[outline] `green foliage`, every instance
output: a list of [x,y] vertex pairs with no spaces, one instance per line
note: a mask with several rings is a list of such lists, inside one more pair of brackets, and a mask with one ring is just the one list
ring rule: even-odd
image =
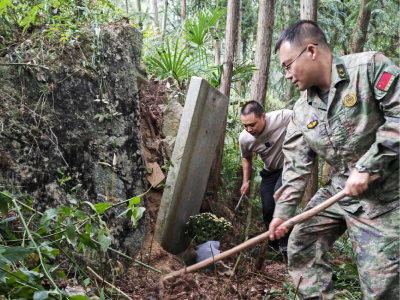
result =
[[332,251],[328,252],[329,257],[332,261],[332,268],[334,276],[333,275],[336,293],[335,291],[335,299],[360,299],[361,297],[360,285],[359,280],[359,276],[352,247],[352,243],[347,233],[345,233],[342,237],[337,240],[334,245]]
[[202,244],[208,241],[218,241],[232,228],[232,224],[221,217],[220,219],[213,214],[209,213],[204,213],[198,215],[189,217],[189,221],[187,223],[187,233],[194,237],[195,242],[197,245]]
[[193,43],[198,47],[204,47],[207,41],[207,37],[211,35],[210,30],[216,25],[218,21],[227,10],[217,8],[212,11],[205,9],[201,11],[196,17],[192,17],[187,19],[184,25],[183,33],[186,40]]
[[[242,64],[238,65],[234,65],[233,67],[232,74],[232,84],[236,83],[237,82],[245,82],[246,80],[250,80],[254,71],[256,70],[255,65],[247,64]],[[221,82],[223,65],[220,65],[209,69],[209,72],[207,72],[207,76],[206,78],[208,82],[214,86],[214,87],[219,88]],[[239,94],[239,92],[234,85],[233,89],[237,92],[235,93]]]
[[192,59],[187,51],[186,47],[182,48],[181,49],[180,40],[176,39],[172,49],[168,38],[166,41],[166,46],[162,45],[161,47],[156,49],[159,57],[149,57],[145,58],[147,61],[152,71],[155,72],[165,78],[169,76],[172,76],[179,82],[183,81],[181,80],[194,74],[194,67],[196,62]]
[[[75,266],[82,279],[88,278],[83,266],[77,265],[74,255],[89,255],[93,258],[97,258],[100,262],[104,260],[107,253],[111,245],[111,234],[107,221],[110,217],[110,213],[118,206],[128,204],[126,209],[120,216],[124,215],[132,221],[133,228],[137,227],[139,219],[143,216],[144,208],[138,206],[140,202],[140,196],[114,204],[106,202],[93,204],[87,201],[82,202],[69,200],[70,206],[61,206],[56,209],[49,209],[41,214],[31,207],[32,202],[27,197],[13,195],[4,190],[0,195],[0,202],[2,206],[2,212],[14,211],[18,217],[0,217],[0,236],[3,242],[0,246],[0,293],[11,299],[48,299],[49,297],[59,299],[89,299],[83,296],[79,298],[67,296],[63,291],[59,290],[54,282],[54,278],[66,279],[66,275],[57,265],[53,265],[60,253],[64,255],[63,259],[69,259]],[[48,290],[43,284],[42,278],[47,278],[54,290]],[[68,191],[77,199],[75,192],[81,185],[77,185]],[[22,228],[22,232],[14,232],[15,221]],[[87,205],[92,209],[92,213],[82,209],[83,205]],[[66,173],[65,169],[59,169],[59,173],[66,179]],[[65,180],[60,180],[60,185],[68,189]],[[23,207],[28,211],[21,213]]]
[[57,40],[63,44],[69,41],[74,35],[78,35],[82,27],[89,26],[95,28],[104,23],[108,22],[116,17],[122,17],[121,11],[116,9],[112,0],[90,1],[60,0],[55,1],[51,0],[45,0],[41,1],[35,0],[29,1],[17,0],[13,1],[7,0],[0,0],[0,31],[1,35],[11,38],[17,38],[23,36],[28,32],[36,29],[48,39],[51,40],[57,37]]

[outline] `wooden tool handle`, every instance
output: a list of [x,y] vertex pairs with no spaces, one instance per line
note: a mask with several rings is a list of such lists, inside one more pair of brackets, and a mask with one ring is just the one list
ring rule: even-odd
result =
[[[193,265],[188,267],[171,273],[164,276],[161,280],[165,282],[182,275],[186,273],[190,273],[196,271],[209,265],[224,259],[234,254],[244,250],[248,248],[266,240],[269,238],[269,231],[266,232],[247,241],[231,249],[226,251]],[[299,223],[316,215],[343,198],[347,195],[342,191],[323,202],[315,207],[296,216],[282,223],[279,227],[283,227],[290,228]],[[370,183],[380,177],[377,175],[372,175],[370,178]]]

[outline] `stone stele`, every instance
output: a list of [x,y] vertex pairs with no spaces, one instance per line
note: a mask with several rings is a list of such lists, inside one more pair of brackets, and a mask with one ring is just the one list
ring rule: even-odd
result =
[[190,243],[192,237],[186,234],[186,223],[190,216],[198,214],[203,199],[214,155],[222,129],[223,121],[227,116],[229,102],[228,98],[203,79],[198,77],[192,77],[187,95],[182,117],[171,160],[173,164],[168,174],[155,229],[155,236],[163,248],[170,253],[178,254],[186,250]]

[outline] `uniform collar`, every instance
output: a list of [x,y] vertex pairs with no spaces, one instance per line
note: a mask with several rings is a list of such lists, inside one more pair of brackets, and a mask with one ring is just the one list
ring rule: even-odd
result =
[[[335,87],[338,82],[346,80],[349,80],[349,77],[346,66],[343,61],[340,57],[333,57],[332,61],[331,76],[331,88]],[[327,105],[320,99],[318,95],[317,90],[315,87],[310,87],[312,88],[307,89],[307,102],[314,107],[319,108],[323,110],[327,110]]]

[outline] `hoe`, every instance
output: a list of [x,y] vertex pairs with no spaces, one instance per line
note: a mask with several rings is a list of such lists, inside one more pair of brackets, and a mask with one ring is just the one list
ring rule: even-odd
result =
[[[161,287],[165,283],[185,274],[194,272],[207,266],[224,259],[234,254],[244,250],[268,239],[269,237],[269,231],[267,231],[231,249],[219,254],[193,265],[174,272],[168,274],[162,277],[160,281]],[[296,224],[300,223],[314,216],[340,200],[348,195],[342,191],[337,194],[311,209],[300,214],[282,223],[279,227],[285,227],[288,229],[292,227]],[[375,180],[380,177],[377,175],[372,175],[370,181],[371,182]]]

